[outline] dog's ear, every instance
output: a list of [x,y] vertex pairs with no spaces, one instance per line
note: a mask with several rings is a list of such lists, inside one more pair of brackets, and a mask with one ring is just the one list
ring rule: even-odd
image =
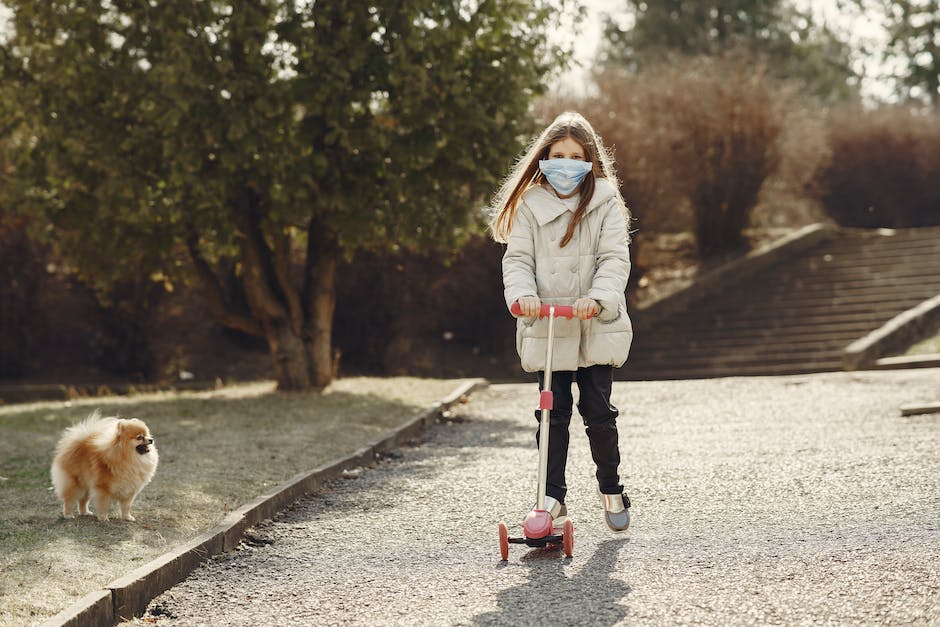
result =
[[118,436],[122,435],[124,431],[126,424],[126,420],[122,419],[118,419],[116,424],[117,428],[117,432]]

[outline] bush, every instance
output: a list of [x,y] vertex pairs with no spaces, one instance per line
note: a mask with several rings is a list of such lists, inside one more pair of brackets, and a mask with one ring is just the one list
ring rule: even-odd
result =
[[700,257],[705,258],[748,247],[744,233],[765,182],[777,171],[782,159],[783,131],[792,108],[791,92],[748,62],[729,58],[724,60],[702,59],[648,69],[639,74],[607,73],[597,77],[598,95],[549,100],[540,109],[546,117],[562,108],[578,108],[595,126],[608,145],[614,147],[624,196],[635,216],[637,228],[658,231],[692,231],[695,235]]
[[832,113],[829,126],[829,142],[832,152],[832,160],[817,171],[815,191],[827,214],[839,225],[851,227],[892,228],[940,225],[940,138],[940,115],[924,113],[904,107],[884,107],[866,112],[857,108],[841,108]]
[[337,278],[337,305],[333,333],[334,345],[341,353],[342,374],[386,374],[405,373],[423,376],[509,376],[519,366],[514,351],[515,323],[504,304],[501,265],[503,247],[484,235],[472,236],[454,255],[431,252],[358,253],[353,261],[340,265]]
[[751,212],[757,204],[763,184],[775,171],[780,161],[780,140],[785,118],[781,93],[760,69],[748,68],[744,64],[702,60],[691,67],[659,72],[656,78],[659,88],[657,101],[650,105],[661,109],[664,121],[673,131],[671,169],[676,187],[682,191],[692,207],[694,222],[693,229],[700,257],[705,258],[748,248],[744,230],[749,225]]
[[5,217],[0,213],[0,378],[17,377],[23,375],[27,360],[37,338],[42,332],[42,311],[38,311],[37,302],[44,279],[43,255],[39,247],[28,235],[26,222],[22,219]]
[[97,329],[91,340],[92,357],[96,366],[106,374],[141,382],[151,380],[157,371],[152,343],[154,316],[165,293],[162,284],[152,281],[148,276],[139,276],[133,279],[122,281],[96,293],[97,313],[96,317]]
[[74,381],[90,377],[125,378],[141,381],[150,380],[154,370],[152,339],[152,314],[163,292],[162,287],[146,278],[113,286],[107,290],[96,290],[81,280],[70,266],[31,236],[26,219],[0,216],[0,379],[31,378]]
[[826,220],[826,215],[817,197],[812,192],[816,173],[828,164],[831,157],[826,130],[827,118],[825,110],[812,100],[799,101],[792,99],[787,107],[785,122],[779,141],[780,159],[778,168],[765,182],[761,190],[760,199],[751,214],[751,227],[755,229],[791,229]]

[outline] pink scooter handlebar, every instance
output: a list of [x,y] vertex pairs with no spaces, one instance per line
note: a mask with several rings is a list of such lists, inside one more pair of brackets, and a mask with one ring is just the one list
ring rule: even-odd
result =
[[[556,317],[572,318],[575,317],[573,306],[554,305]],[[517,316],[521,315],[521,309],[518,300],[511,305],[510,310],[512,314]],[[542,304],[539,313],[539,317],[548,317],[549,315],[550,305]]]

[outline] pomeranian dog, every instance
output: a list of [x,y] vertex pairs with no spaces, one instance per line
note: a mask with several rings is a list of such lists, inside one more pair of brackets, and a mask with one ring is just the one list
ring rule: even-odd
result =
[[73,517],[73,510],[77,505],[79,514],[92,514],[88,507],[89,499],[93,503],[94,513],[100,521],[108,520],[111,501],[117,501],[122,520],[135,521],[130,511],[134,498],[151,481],[158,464],[158,453],[148,427],[142,420],[104,417],[96,410],[83,421],[65,430],[57,446],[51,469],[52,482],[56,493],[63,502],[63,515],[67,518]]

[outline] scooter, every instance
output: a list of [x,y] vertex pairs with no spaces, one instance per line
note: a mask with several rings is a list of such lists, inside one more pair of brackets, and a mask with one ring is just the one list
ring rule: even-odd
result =
[[[551,515],[545,508],[547,476],[550,409],[553,407],[553,395],[551,390],[552,370],[552,357],[555,317],[560,316],[570,319],[574,317],[573,307],[542,304],[538,317],[548,317],[548,322],[546,364],[542,388],[540,392],[539,408],[541,411],[539,429],[539,460],[536,508],[527,514],[523,523],[523,537],[510,537],[507,525],[503,522],[498,523],[500,553],[503,561],[508,560],[509,544],[524,544],[530,547],[540,547],[561,544],[566,557],[573,557],[574,527],[570,519],[566,519],[559,534]],[[521,307],[516,301],[509,310],[516,316],[521,315]]]

